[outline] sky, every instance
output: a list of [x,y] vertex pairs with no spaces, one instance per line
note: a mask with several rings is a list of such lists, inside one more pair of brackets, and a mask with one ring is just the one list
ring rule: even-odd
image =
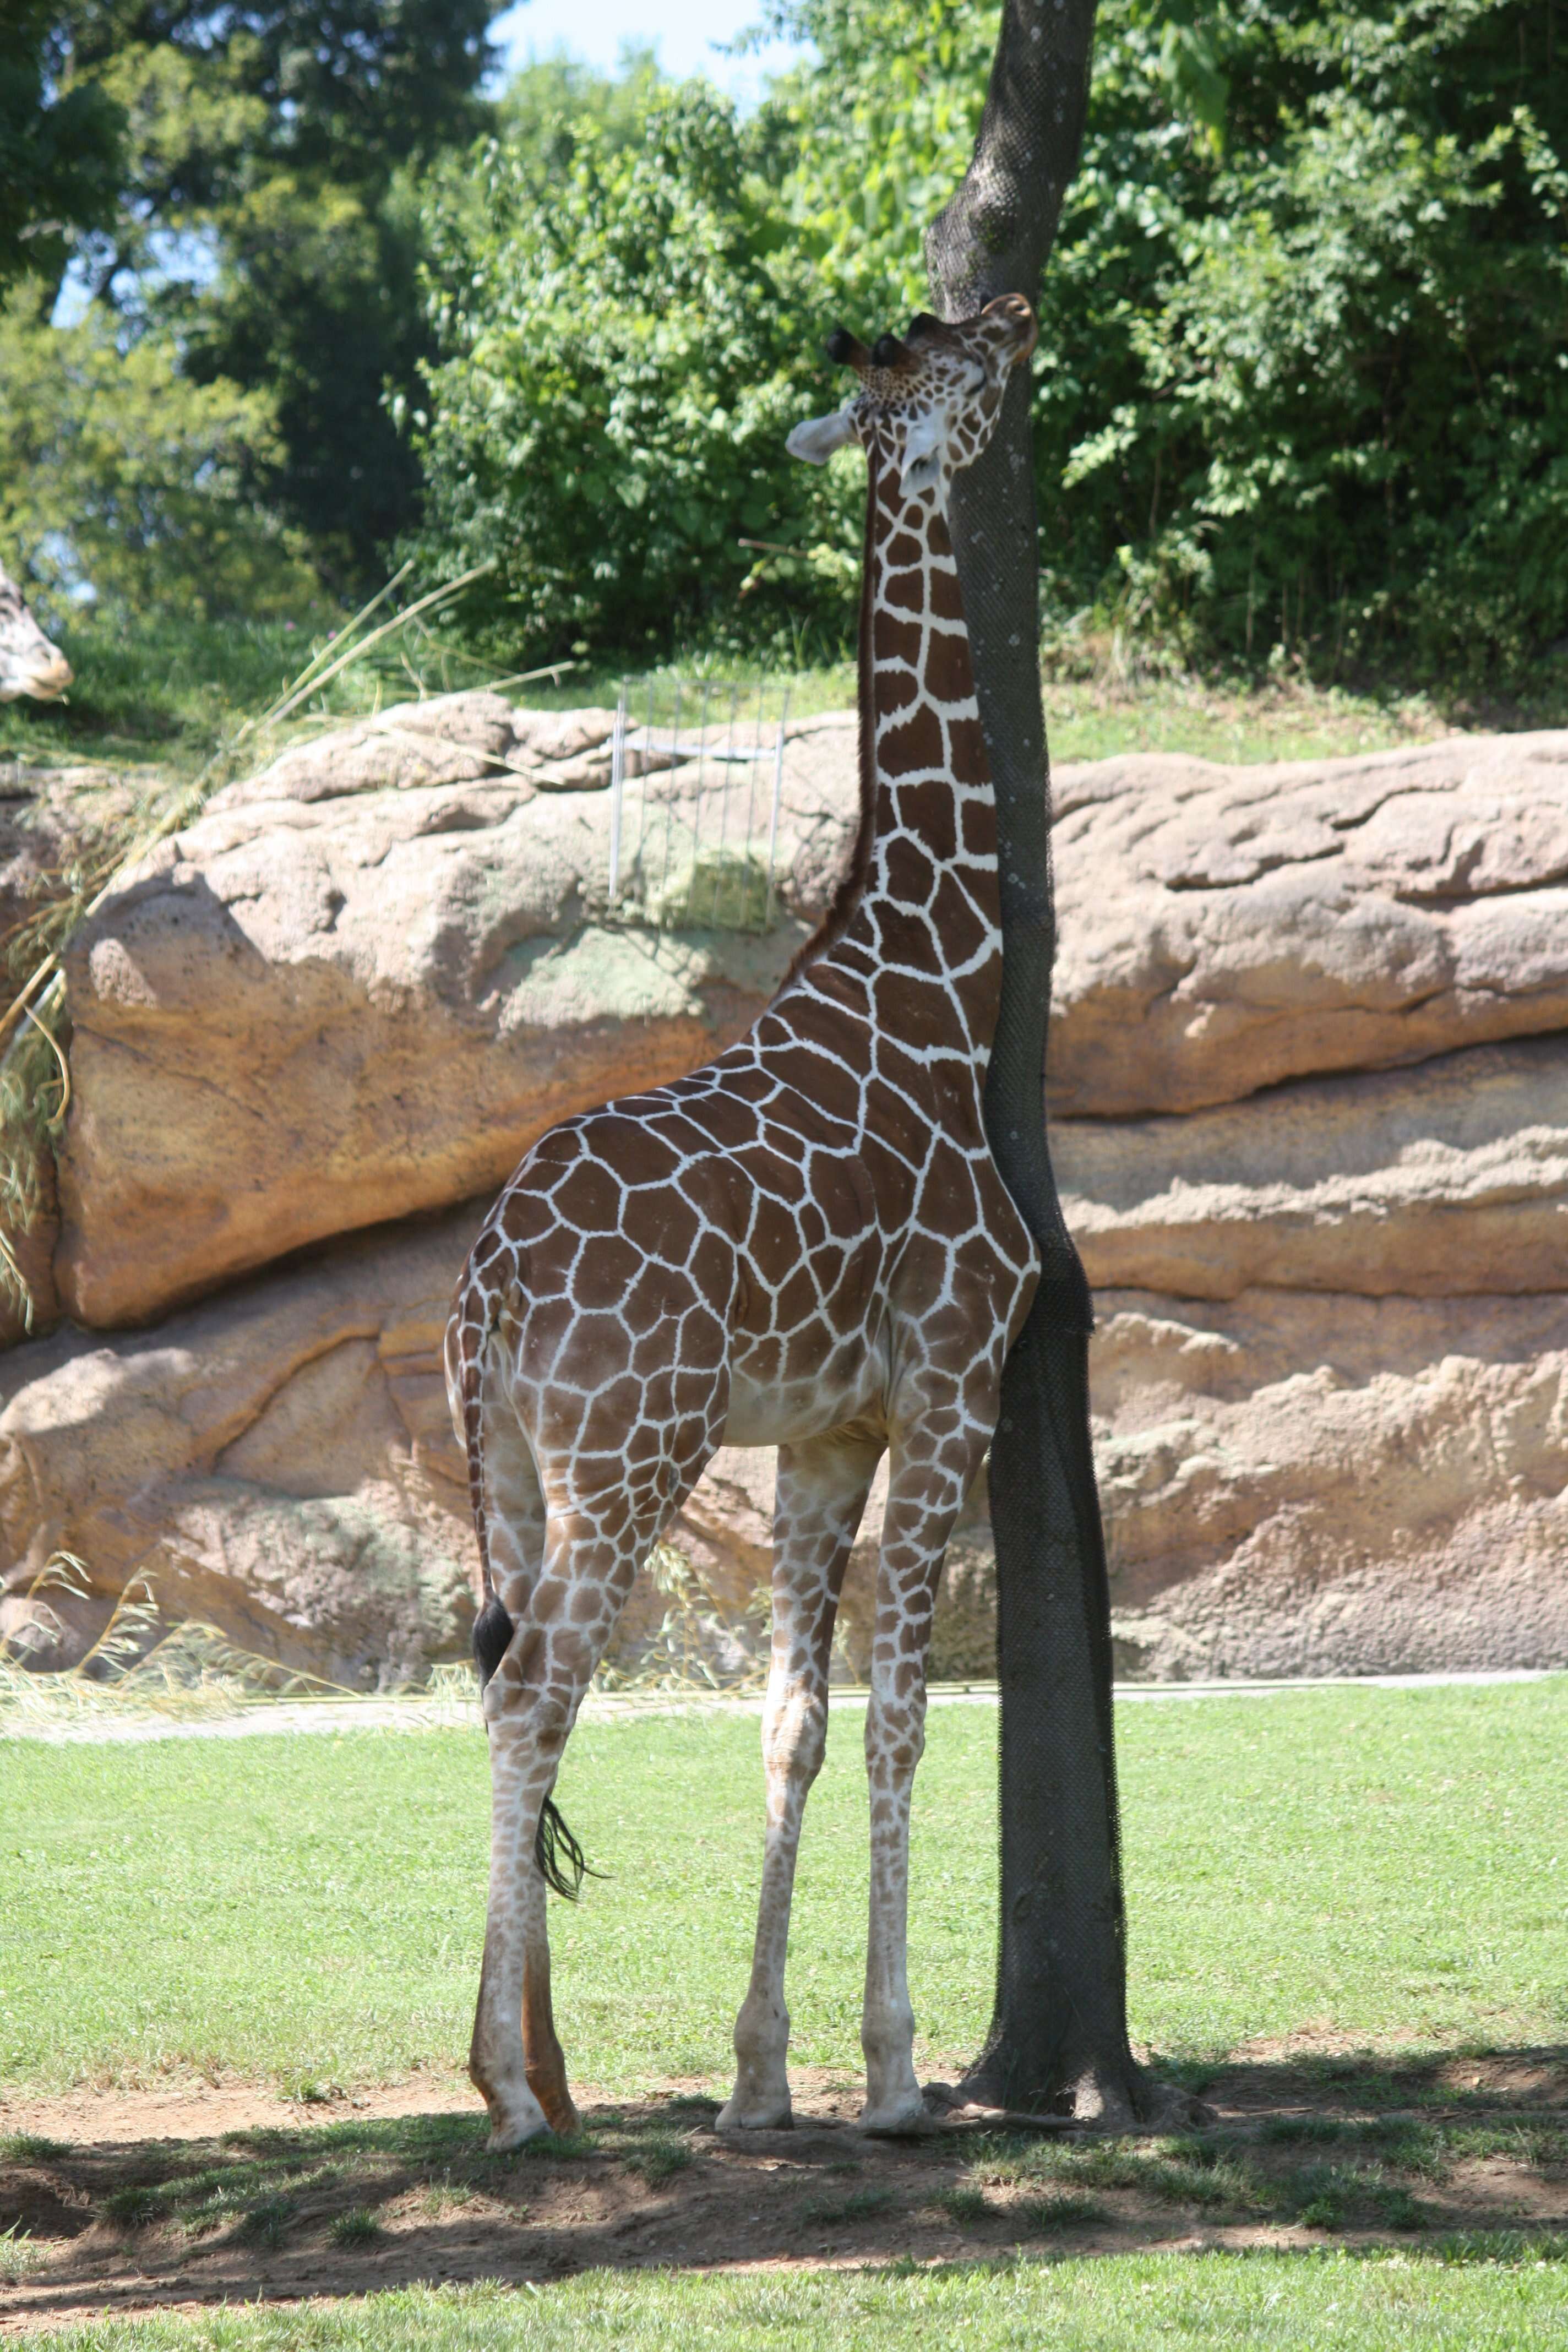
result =
[[[743,105],[755,104],[766,75],[787,65],[800,51],[797,46],[776,42],[742,59],[724,57],[712,45],[729,42],[761,20],[767,0],[522,0],[494,20],[490,33],[502,57],[502,79],[531,58],[563,49],[592,65],[613,69],[626,42],[653,43],[663,69],[674,79],[702,70]],[[88,305],[79,273],[68,270],[52,320],[58,327],[76,324]],[[202,253],[198,245],[187,237],[170,249],[175,275],[201,275]]]
[[662,68],[676,79],[700,70],[742,100],[755,100],[766,72],[779,69],[796,52],[782,42],[744,58],[724,58],[711,45],[728,42],[757,23],[763,13],[762,0],[525,0],[496,19],[491,31],[510,70],[560,48],[602,68],[615,67],[625,41],[653,42]]

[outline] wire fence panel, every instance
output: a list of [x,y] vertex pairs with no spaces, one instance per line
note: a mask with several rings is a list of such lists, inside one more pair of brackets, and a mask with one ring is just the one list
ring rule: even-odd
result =
[[613,737],[608,897],[612,914],[664,929],[702,929],[761,933],[772,927],[775,910],[775,866],[790,689],[773,684],[660,677],[622,682]]

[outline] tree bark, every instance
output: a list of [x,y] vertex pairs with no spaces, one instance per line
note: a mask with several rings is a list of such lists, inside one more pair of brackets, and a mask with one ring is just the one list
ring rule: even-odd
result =
[[[1004,940],[1003,1000],[984,1101],[988,1136],[1000,1170],[1042,1251],[1042,1281],[1029,1318],[1006,1362],[989,1478],[998,1577],[1001,1900],[995,2006],[987,2042],[958,2094],[968,2103],[1121,2126],[1184,2118],[1192,2105],[1148,2077],[1131,2054],[1126,2026],[1124,1920],[1112,1724],[1109,1580],[1089,1438],[1087,1346],[1093,1316],[1084,1268],[1064,1223],[1049,1158],[1043,1080],[1055,934],[1049,851],[1049,781],[1038,662],[1038,570],[1027,370],[1017,371],[988,450],[953,481],[950,517],[998,808]],[[1095,0],[1007,0],[975,152],[962,187],[928,233],[926,257],[935,305],[956,319],[1010,291],[1034,301],[1081,144],[1088,96]]]

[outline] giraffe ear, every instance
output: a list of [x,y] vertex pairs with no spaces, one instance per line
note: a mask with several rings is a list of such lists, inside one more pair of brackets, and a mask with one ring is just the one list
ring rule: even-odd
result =
[[803,422],[793,429],[786,441],[787,453],[793,457],[818,466],[826,464],[834,453],[858,438],[848,409],[840,409],[825,417]]

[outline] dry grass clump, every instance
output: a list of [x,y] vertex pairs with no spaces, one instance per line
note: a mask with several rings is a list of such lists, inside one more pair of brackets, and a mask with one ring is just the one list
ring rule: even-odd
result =
[[[757,1653],[742,1647],[726,1603],[686,1552],[672,1543],[659,1542],[647,1556],[647,1573],[667,1604],[659,1627],[651,1639],[625,1662],[613,1651],[596,1671],[594,1688],[612,1694],[738,1694],[763,1688],[767,1677],[767,1624],[770,1599],[766,1586],[759,1589],[747,1611],[748,1619],[761,1620],[762,1634]],[[715,1664],[715,1653],[729,1662]]]
[[284,1667],[234,1644],[216,1626],[192,1619],[168,1626],[145,1580],[134,1579],[112,1607],[107,1624],[84,1655],[67,1670],[41,1670],[36,1660],[59,1626],[50,1594],[91,1599],[90,1571],[76,1556],[58,1552],[48,1562],[24,1596],[29,1612],[18,1629],[0,1637],[0,1735],[51,1731],[95,1719],[137,1716],[195,1718],[226,1716],[259,1701],[350,1696],[321,1678]]

